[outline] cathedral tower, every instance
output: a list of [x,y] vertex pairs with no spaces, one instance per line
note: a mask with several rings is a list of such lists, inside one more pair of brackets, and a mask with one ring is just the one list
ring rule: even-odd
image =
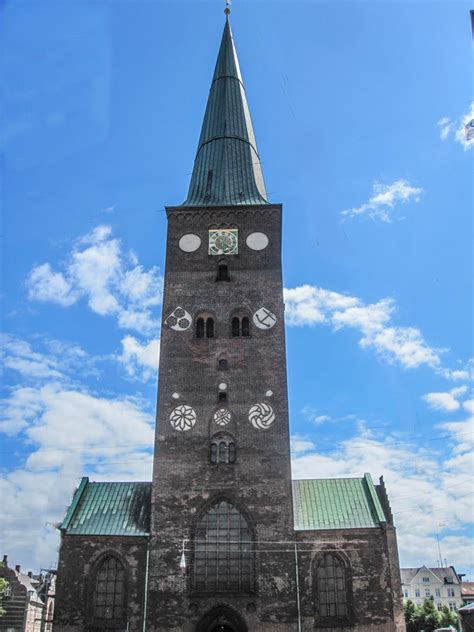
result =
[[[191,629],[213,629],[212,620],[232,630],[256,629],[258,620],[274,630],[276,621],[295,620],[294,570],[288,548],[293,531],[281,254],[281,205],[269,203],[229,20],[227,16],[206,110],[187,199],[181,206],[167,208],[168,226],[152,505],[147,628],[151,630],[185,630],[188,621],[192,621]],[[182,576],[175,580],[181,559]]]

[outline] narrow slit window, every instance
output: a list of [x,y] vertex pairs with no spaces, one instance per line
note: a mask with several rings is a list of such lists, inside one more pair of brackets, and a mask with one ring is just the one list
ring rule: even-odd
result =
[[228,462],[231,463],[235,463],[236,459],[236,448],[235,443],[231,442],[228,447]]
[[206,322],[206,337],[209,338],[213,338],[214,336],[214,322],[213,318],[208,318]]
[[224,263],[220,263],[218,266],[216,281],[230,281],[229,271],[228,269],[228,265]]
[[204,338],[205,327],[204,320],[203,318],[198,318],[196,322],[196,337],[199,338]]
[[248,317],[244,316],[242,319],[242,328],[241,326],[242,337],[249,337],[250,335],[250,322]]
[[219,443],[219,463],[226,463],[226,457],[227,447],[226,443],[223,441]]
[[240,319],[237,317],[233,317],[232,322],[232,337],[239,337],[240,335]]
[[215,464],[217,463],[217,459],[218,447],[216,443],[212,443],[211,445],[210,454],[210,460],[211,464]]

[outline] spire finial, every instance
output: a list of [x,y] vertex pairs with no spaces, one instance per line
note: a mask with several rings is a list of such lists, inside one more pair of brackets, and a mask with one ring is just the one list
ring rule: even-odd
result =
[[225,15],[226,13],[227,19],[231,12],[231,9],[230,4],[231,4],[230,0],[226,0],[226,6],[224,10]]

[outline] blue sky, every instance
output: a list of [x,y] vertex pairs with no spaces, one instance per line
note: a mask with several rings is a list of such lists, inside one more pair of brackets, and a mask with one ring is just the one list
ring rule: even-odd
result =
[[[437,565],[439,534],[443,558],[474,579],[472,552],[472,373],[472,144],[464,137],[464,122],[474,117],[470,76],[473,53],[467,2],[252,2],[241,0],[233,4],[232,23],[270,199],[284,204],[284,271],[294,477],[384,475],[395,515],[402,566]],[[4,354],[0,487],[3,508],[2,549],[12,561],[35,569],[55,563],[59,538],[54,526],[61,518],[81,474],[97,480],[150,479],[166,223],[163,207],[184,201],[225,16],[221,2],[17,2],[1,3],[2,79],[6,115],[3,123],[2,262]]]

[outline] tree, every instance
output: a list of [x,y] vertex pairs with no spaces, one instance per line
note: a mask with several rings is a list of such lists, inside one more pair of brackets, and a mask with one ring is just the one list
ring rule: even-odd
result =
[[[8,583],[3,577],[0,577],[0,618],[4,613],[5,615],[5,611],[3,607],[2,609],[3,596]],[[0,562],[0,567],[2,567],[4,563]]]
[[420,608],[412,601],[409,598],[404,605],[404,610],[406,626],[406,632],[418,632],[419,628],[419,620]]
[[433,600],[426,599],[423,604],[421,609],[422,621],[422,627],[425,632],[432,632],[438,627],[440,627],[440,623],[441,617]]
[[440,622],[440,627],[447,627],[451,625],[457,629],[459,629],[459,618],[457,614],[453,611],[449,610],[448,606],[444,606],[441,613]]

